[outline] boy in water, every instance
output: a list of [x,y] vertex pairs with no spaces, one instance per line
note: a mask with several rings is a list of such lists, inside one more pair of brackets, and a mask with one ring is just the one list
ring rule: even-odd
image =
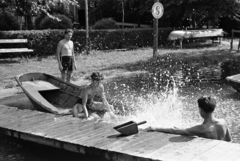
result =
[[198,99],[199,112],[201,116],[204,120],[202,124],[198,125],[188,128],[184,129],[172,128],[150,127],[145,130],[150,131],[154,131],[170,133],[175,134],[186,135],[197,136],[210,139],[222,140],[227,141],[231,141],[232,139],[229,129],[224,119],[218,119],[213,116],[213,112],[216,106],[216,101],[214,98],[208,97],[202,97]]
[[72,75],[73,70],[74,70],[77,68],[75,59],[74,48],[73,42],[71,40],[73,34],[73,30],[69,29],[68,29],[64,31],[65,37],[65,38],[58,43],[57,50],[57,58],[59,66],[59,69],[61,73],[61,78],[65,81],[70,82],[70,79]]
[[[98,72],[95,72],[91,74],[91,77],[92,83],[87,86],[83,88],[76,105],[73,108],[73,116],[75,117],[84,118],[88,118],[90,115],[89,111],[90,112],[110,112],[108,113],[112,116],[115,116],[113,112],[114,111],[112,106],[108,104],[104,92],[104,87],[102,83],[100,82],[103,80],[103,76]],[[97,102],[93,101],[93,99],[95,95],[99,95],[101,98],[102,102]]]

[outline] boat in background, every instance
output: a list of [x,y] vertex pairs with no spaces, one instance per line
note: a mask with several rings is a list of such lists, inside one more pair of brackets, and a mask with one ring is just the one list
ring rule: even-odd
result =
[[240,74],[235,75],[229,76],[226,78],[232,87],[238,92],[240,92]]
[[31,102],[37,110],[45,112],[48,112],[61,115],[67,115],[72,113],[72,109],[73,107],[76,103],[81,93],[82,89],[81,87],[67,82],[65,82],[61,79],[48,74],[42,73],[27,73],[25,74],[21,74],[15,77],[16,80],[19,85]]

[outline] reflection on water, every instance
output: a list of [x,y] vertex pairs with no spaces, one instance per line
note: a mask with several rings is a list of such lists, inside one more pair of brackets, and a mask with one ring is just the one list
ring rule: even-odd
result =
[[[206,84],[200,84],[192,86],[187,86],[180,88],[174,88],[174,91],[164,88],[159,91],[150,90],[146,90],[146,88],[141,88],[140,83],[135,90],[130,86],[124,82],[108,84],[106,87],[107,93],[112,96],[112,103],[114,103],[116,111],[119,116],[119,123],[131,120],[138,122],[141,121],[146,120],[148,124],[141,125],[142,128],[152,125],[157,125],[165,127],[173,126],[180,127],[187,127],[203,122],[199,115],[197,105],[197,99],[203,95],[214,96],[217,100],[217,107],[215,111],[215,116],[219,118],[224,118],[227,122],[230,128],[233,137],[233,141],[240,144],[240,121],[239,117],[240,113],[240,94],[236,92],[229,85],[213,83]],[[72,160],[70,161],[84,160],[88,161],[95,160],[99,160],[99,158],[94,158],[94,156],[87,156],[69,152],[63,150],[27,142],[1,135],[0,136],[0,160],[9,161],[65,161]]]

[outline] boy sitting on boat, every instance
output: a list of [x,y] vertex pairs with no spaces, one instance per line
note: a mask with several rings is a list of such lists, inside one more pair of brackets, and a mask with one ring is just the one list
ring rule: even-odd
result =
[[202,124],[198,125],[188,128],[183,129],[173,128],[150,127],[149,127],[144,130],[149,131],[153,131],[164,132],[168,133],[184,135],[197,136],[210,139],[222,140],[227,141],[231,141],[232,139],[229,129],[224,119],[218,119],[214,117],[212,113],[215,109],[216,105],[216,101],[214,98],[208,97],[202,97],[198,99],[198,101],[199,113],[204,120]]
[[[90,75],[92,83],[87,86],[83,88],[76,105],[73,108],[73,116],[75,117],[84,118],[88,118],[92,115],[91,114],[95,112],[99,114],[99,113],[103,113],[108,112],[111,116],[115,116],[113,111],[114,111],[112,104],[111,106],[106,99],[104,92],[104,87],[102,83],[100,82],[104,79],[102,75],[98,72],[95,72]],[[101,98],[102,102],[99,102],[93,101],[93,99],[95,95],[99,95]]]

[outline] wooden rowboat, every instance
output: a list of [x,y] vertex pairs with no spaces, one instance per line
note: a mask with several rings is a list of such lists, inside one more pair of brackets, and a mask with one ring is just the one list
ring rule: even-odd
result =
[[240,74],[236,74],[238,75],[233,75],[226,78],[230,84],[236,91],[240,92]]
[[27,74],[22,74],[15,77],[15,78],[17,82],[36,109],[40,111],[53,113],[55,114],[64,115],[71,114],[72,107],[74,106],[79,98],[79,96],[81,92],[81,87],[77,86],[73,84],[62,81],[61,79],[44,73],[25,73]]

